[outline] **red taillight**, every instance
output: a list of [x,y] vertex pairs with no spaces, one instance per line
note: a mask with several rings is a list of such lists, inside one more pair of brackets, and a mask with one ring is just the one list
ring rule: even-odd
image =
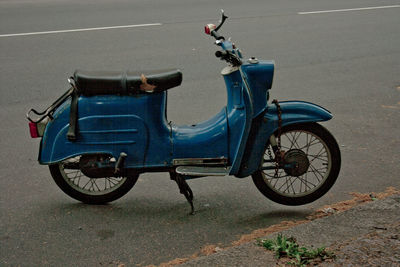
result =
[[210,35],[212,30],[216,29],[216,26],[213,24],[207,24],[205,27],[205,33],[208,35]]
[[40,137],[38,132],[37,125],[37,124],[33,122],[29,122],[30,134],[32,138],[36,138]]

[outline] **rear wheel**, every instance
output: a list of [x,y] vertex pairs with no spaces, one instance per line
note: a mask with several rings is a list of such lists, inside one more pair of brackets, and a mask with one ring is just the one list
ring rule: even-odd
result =
[[339,174],[341,162],[340,151],[336,141],[330,132],[320,125],[316,123],[307,123],[290,125],[282,128],[281,137],[281,148],[284,152],[283,161],[280,168],[276,171],[274,168],[268,169],[266,168],[273,166],[275,160],[270,143],[266,147],[262,163],[265,170],[259,170],[252,175],[253,181],[261,193],[268,198],[275,202],[286,205],[303,205],[315,201],[326,193],[334,184]]
[[79,168],[79,164],[80,156],[65,160],[60,163],[51,165],[49,167],[53,179],[63,192],[75,199],[88,204],[104,204],[115,200],[126,194],[135,184],[138,178],[138,175],[134,175],[126,177],[115,177],[93,178],[84,175]]

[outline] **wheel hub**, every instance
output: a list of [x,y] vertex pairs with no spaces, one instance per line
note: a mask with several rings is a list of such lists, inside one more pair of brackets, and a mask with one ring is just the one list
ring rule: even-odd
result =
[[[288,175],[297,177],[302,175],[307,172],[308,169],[310,165],[310,163],[306,154],[302,150],[296,149],[292,149],[285,153],[284,160],[284,170]],[[285,167],[288,166],[290,167]]]

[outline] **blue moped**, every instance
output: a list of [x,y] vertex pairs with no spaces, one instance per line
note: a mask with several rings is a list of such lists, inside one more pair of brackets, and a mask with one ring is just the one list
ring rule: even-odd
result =
[[222,19],[219,25],[207,24],[205,32],[215,38],[220,50],[215,53],[217,57],[227,62],[227,66],[221,72],[227,88],[227,103],[218,114],[206,121],[195,125],[176,125],[166,119],[167,90],[181,84],[183,74],[178,70],[149,73],[135,72],[98,72],[76,71],[69,81],[72,87],[42,113],[32,109],[27,114],[32,137],[41,137],[38,163],[49,165],[51,174],[58,186],[67,194],[73,198],[88,204],[102,204],[118,199],[133,187],[142,172],[168,172],[190,204],[193,212],[193,193],[185,180],[207,176],[231,176],[243,178],[251,175],[256,186],[267,198],[284,205],[300,205],[312,202],[325,194],[334,184],[338,176],[341,162],[339,147],[333,136],[317,122],[330,120],[332,116],[328,110],[311,103],[300,101],[268,102],[274,74],[274,62],[252,58],[244,60],[240,51],[230,40],[226,40],[218,31],[227,18],[222,11]]

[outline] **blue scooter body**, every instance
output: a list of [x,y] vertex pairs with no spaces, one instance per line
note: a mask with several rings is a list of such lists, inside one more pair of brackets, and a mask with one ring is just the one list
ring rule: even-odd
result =
[[[227,167],[231,167],[229,174],[239,177],[246,177],[258,169],[263,154],[264,148],[270,137],[278,128],[276,106],[268,105],[269,91],[273,85],[274,61],[245,62],[239,67],[226,67],[222,72],[226,84],[228,99],[227,104],[220,112],[210,119],[196,125],[174,125],[166,120],[166,109],[167,91],[158,93],[123,96],[112,95],[80,96],[78,102],[78,133],[77,140],[72,142],[67,139],[71,100],[67,100],[54,111],[53,118],[47,125],[42,139],[39,160],[40,164],[53,164],[78,155],[91,154],[107,154],[117,159],[121,152],[128,154],[124,167],[144,172],[150,169],[174,168],[183,162],[198,159],[221,159]],[[281,102],[283,126],[303,122],[314,122],[328,120],[333,116],[326,110],[311,103],[296,101]],[[223,41],[220,46],[225,50],[237,52],[229,41]]]
[[216,115],[201,123],[190,125],[176,125],[168,121],[166,116],[167,90],[180,85],[182,81],[182,73],[178,70],[166,70],[161,73],[126,71],[76,71],[69,81],[71,87],[43,112],[31,108],[27,113],[31,138],[41,137],[39,163],[48,165],[54,181],[66,194],[77,200],[90,204],[104,204],[115,200],[126,194],[133,187],[142,172],[168,172],[170,179],[177,183],[180,193],[184,195],[191,207],[191,214],[194,214],[193,193],[185,179],[208,176],[223,176],[227,175],[243,178],[251,175],[258,190],[265,196],[275,202],[286,205],[303,205],[318,199],[332,187],[340,172],[340,150],[335,138],[323,127],[315,123],[332,119],[331,113],[322,107],[303,101],[274,101],[268,104],[270,90],[273,82],[274,62],[252,58],[245,62],[239,49],[229,40],[220,35],[218,31],[228,18],[222,10],[222,18],[219,25],[209,24],[205,25],[205,32],[215,38],[215,44],[220,47],[215,56],[228,63],[221,73],[225,82],[227,93],[227,103]]

